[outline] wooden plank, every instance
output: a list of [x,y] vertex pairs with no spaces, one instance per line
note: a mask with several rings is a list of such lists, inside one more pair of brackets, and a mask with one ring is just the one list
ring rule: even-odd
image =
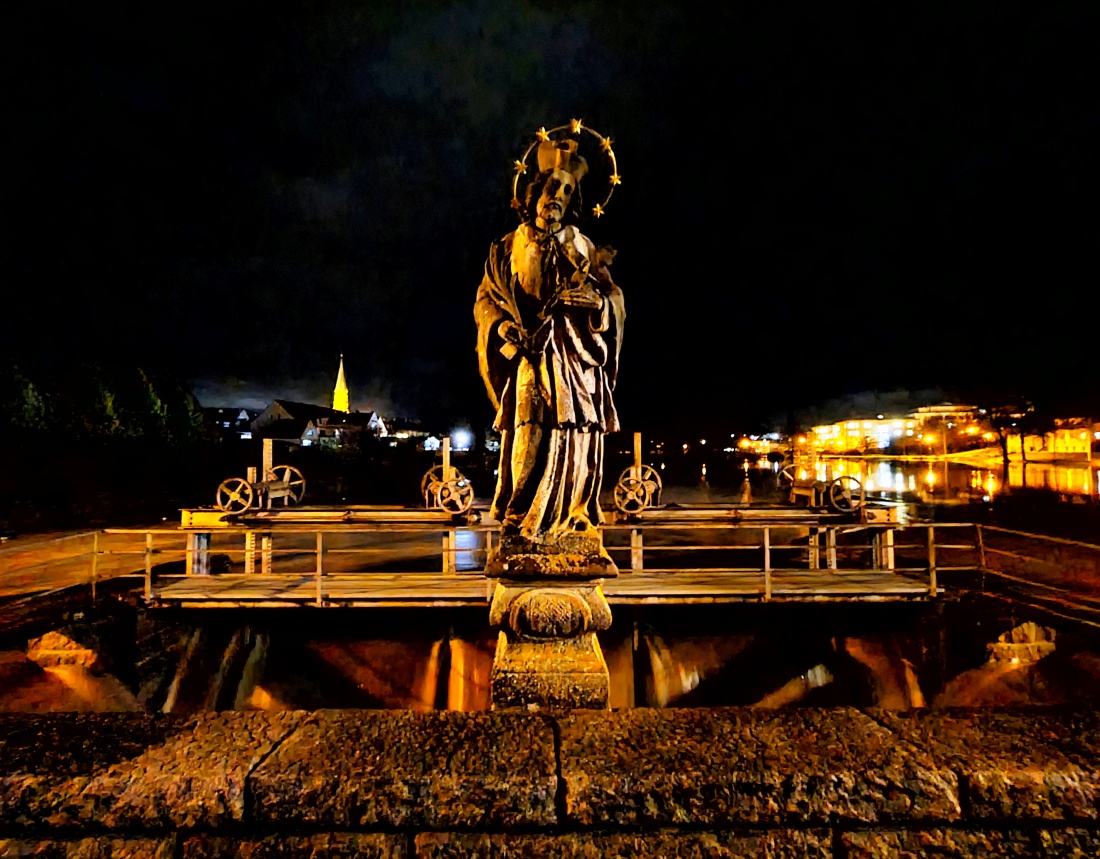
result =
[[[350,605],[486,605],[486,581],[480,576],[455,577],[438,574],[402,573],[368,573],[324,576],[322,603]],[[604,581],[604,590],[611,604],[664,604],[762,600],[765,595],[764,575],[758,571],[709,571],[684,572],[666,571],[640,571]],[[156,596],[160,603],[215,606],[240,605],[281,605],[316,603],[316,578],[310,574],[286,574],[266,576],[223,575],[183,578],[161,585]],[[926,582],[885,571],[825,571],[773,571],[770,596],[774,600],[794,599],[879,600],[885,598],[923,599],[929,594]]]

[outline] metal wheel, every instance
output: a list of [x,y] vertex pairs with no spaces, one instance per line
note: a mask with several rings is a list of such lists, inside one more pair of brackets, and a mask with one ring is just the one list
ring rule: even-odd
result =
[[660,504],[660,498],[663,487],[663,484],[658,471],[649,465],[643,464],[640,471],[640,477],[647,490],[648,506],[652,507]]
[[615,507],[621,512],[627,514],[634,514],[639,513],[649,505],[649,493],[644,481],[632,476],[623,475],[614,488],[613,494]]
[[464,513],[471,508],[474,498],[474,492],[471,484],[462,477],[457,477],[455,481],[440,483],[435,498],[437,506],[452,513],[459,514]]
[[[421,493],[424,498],[426,509],[442,507],[443,488],[449,485],[444,479],[443,465],[435,465],[424,474],[421,483]],[[452,507],[444,507],[453,512],[464,512],[473,501],[473,492],[472,485],[458,469],[452,467],[454,479],[450,482],[451,488],[447,490],[447,497],[450,504],[458,503],[451,496],[464,496],[461,484],[468,488],[469,495],[469,503],[461,510],[457,510]]]
[[850,475],[843,475],[833,480],[828,486],[826,493],[827,503],[835,510],[842,513],[848,513],[856,511],[861,505],[861,485],[857,478]]
[[285,498],[285,502],[288,506],[300,504],[305,494],[306,481],[303,474],[297,467],[286,465],[281,465],[273,467],[271,479],[278,481],[286,485],[289,494]]
[[231,478],[224,481],[219,485],[216,495],[216,507],[228,513],[243,513],[252,507],[256,494],[252,485],[246,480],[242,478]]
[[429,500],[435,493],[436,488],[443,483],[443,469],[442,465],[434,465],[423,476],[420,487],[421,493],[425,498],[426,506],[431,506]]
[[639,512],[643,509],[659,504],[663,485],[659,473],[652,466],[644,464],[638,470],[631,466],[622,471],[614,491],[615,506],[621,512],[630,514]]

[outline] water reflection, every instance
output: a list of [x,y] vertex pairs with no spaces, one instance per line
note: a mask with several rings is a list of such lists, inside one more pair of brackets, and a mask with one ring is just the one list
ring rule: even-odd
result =
[[[1048,627],[1049,621],[1023,606],[974,594],[932,605],[801,605],[616,608],[613,627],[600,636],[610,673],[612,707],[807,706],[876,706],[902,710],[923,706],[1050,705],[1096,700],[1100,692],[1100,643],[1091,630]],[[322,618],[285,610],[221,616],[198,627],[165,629],[181,643],[154,673],[128,665],[71,664],[74,650],[0,651],[0,710],[155,710],[181,715],[211,709],[393,708],[415,710],[486,710],[491,706],[490,679],[497,634],[487,626],[484,611],[468,609],[327,614]]]
[[[983,467],[952,461],[921,461],[871,460],[859,458],[829,459],[818,460],[812,471],[802,466],[799,473],[826,482],[842,475],[856,476],[868,493],[887,496],[910,494],[928,501],[988,501],[1006,489],[1002,465]],[[1008,489],[1030,488],[1085,498],[1097,498],[1100,494],[1100,471],[1083,463],[1026,463],[1011,461],[1008,470]]]

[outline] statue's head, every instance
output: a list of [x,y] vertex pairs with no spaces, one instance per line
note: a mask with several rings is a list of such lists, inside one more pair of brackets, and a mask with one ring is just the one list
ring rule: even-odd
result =
[[575,140],[543,141],[538,148],[539,173],[527,188],[525,203],[526,220],[531,221],[538,217],[549,223],[556,223],[566,220],[568,215],[575,215],[581,204],[579,182],[588,170],[586,160],[576,154],[577,144]]

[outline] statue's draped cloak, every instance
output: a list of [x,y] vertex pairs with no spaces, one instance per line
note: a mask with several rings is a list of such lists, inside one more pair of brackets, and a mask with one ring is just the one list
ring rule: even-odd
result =
[[[551,533],[589,530],[601,521],[598,500],[602,475],[603,434],[620,429],[612,396],[625,315],[621,290],[613,283],[606,268],[599,265],[593,243],[570,225],[551,235],[526,224],[492,245],[475,304],[480,368],[489,396],[497,410],[494,428],[501,433],[501,456],[492,514],[504,524],[531,538]],[[558,293],[586,278],[603,297],[600,310],[570,306],[557,301]],[[513,323],[525,334],[525,348],[518,349],[503,338],[500,328],[505,321]]]

